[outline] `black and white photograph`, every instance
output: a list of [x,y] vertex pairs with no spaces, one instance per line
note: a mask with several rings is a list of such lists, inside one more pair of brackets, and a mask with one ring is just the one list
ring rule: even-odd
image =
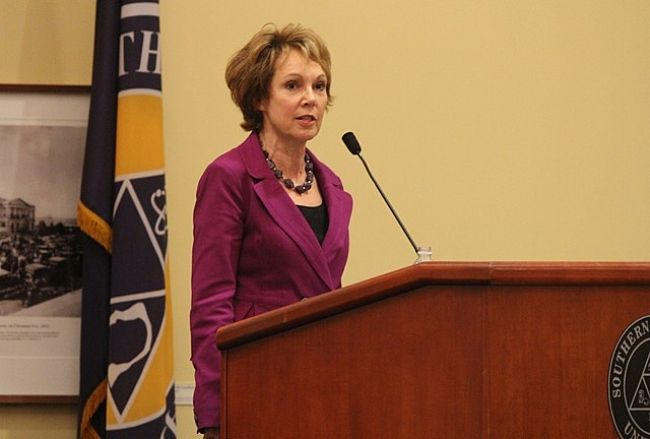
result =
[[[23,90],[4,90],[0,87],[0,214],[0,351],[13,353],[3,358],[0,368],[0,395],[76,395],[79,326],[81,311],[81,278],[82,260],[81,237],[76,218],[76,207],[78,203],[87,124],[88,94],[75,90],[67,93],[65,88],[27,87]],[[58,379],[41,380],[29,378],[36,375],[34,367],[51,369]],[[29,382],[29,386],[15,384]]]
[[78,126],[0,125],[0,146],[4,160],[0,161],[0,315],[59,316],[76,317],[80,315],[81,248],[79,231],[75,218],[76,201],[78,196],[85,127]]

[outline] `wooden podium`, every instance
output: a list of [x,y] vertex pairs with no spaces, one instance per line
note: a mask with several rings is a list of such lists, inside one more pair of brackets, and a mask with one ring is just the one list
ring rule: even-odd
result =
[[222,437],[228,439],[270,439],[495,438],[617,438],[608,403],[608,374],[611,355],[630,323],[650,313],[650,263],[424,263],[390,273],[221,328],[217,335],[218,345],[224,352],[222,391]]

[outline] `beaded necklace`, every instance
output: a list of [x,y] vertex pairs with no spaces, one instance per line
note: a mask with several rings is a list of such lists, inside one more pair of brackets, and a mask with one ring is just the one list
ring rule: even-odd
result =
[[283,176],[283,171],[278,168],[265,149],[260,138],[260,145],[267,164],[276,177],[287,189],[292,190],[301,195],[308,192],[311,188],[314,180],[313,165],[311,159],[306,152],[304,157],[306,178],[305,182],[299,185],[295,184],[292,180]]

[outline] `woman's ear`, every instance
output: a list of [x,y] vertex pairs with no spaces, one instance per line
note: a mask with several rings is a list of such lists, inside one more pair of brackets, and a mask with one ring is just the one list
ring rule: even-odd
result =
[[258,100],[255,104],[255,109],[258,111],[262,112],[266,111],[267,101],[266,99],[260,99],[262,100]]

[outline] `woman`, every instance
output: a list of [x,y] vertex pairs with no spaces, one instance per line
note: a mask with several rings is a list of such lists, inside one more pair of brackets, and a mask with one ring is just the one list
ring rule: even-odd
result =
[[226,80],[234,101],[241,109],[245,121],[240,125],[251,133],[242,144],[219,157],[208,166],[198,184],[194,218],[191,327],[192,359],[195,369],[194,411],[198,429],[207,438],[217,438],[221,403],[219,394],[221,355],[215,344],[214,335],[221,326],[340,287],[342,274],[348,253],[348,228],[352,206],[351,196],[343,190],[340,179],[307,149],[307,142],[318,134],[327,108],[331,103],[331,77],[329,52],[321,39],[312,31],[297,25],[289,25],[280,30],[268,24],[230,59],[226,72]]

